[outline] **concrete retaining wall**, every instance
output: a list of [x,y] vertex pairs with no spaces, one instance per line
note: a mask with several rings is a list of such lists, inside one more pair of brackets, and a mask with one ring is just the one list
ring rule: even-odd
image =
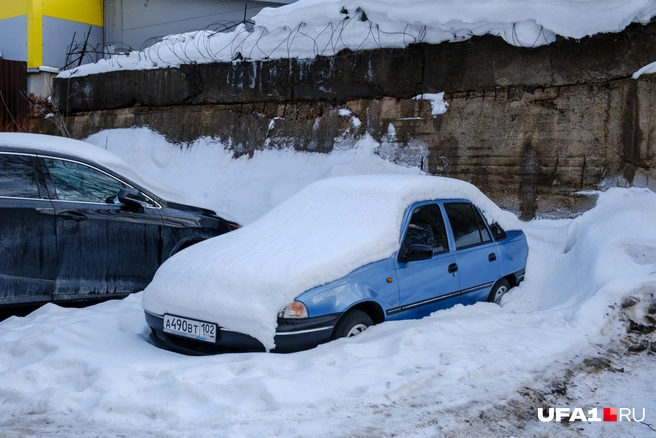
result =
[[[393,161],[421,166],[424,170],[472,181],[504,207],[519,211],[525,219],[537,213],[563,215],[587,209],[595,199],[575,193],[608,185],[636,184],[656,189],[656,75],[634,80],[629,76],[641,67],[656,60],[656,22],[646,26],[634,25],[621,34],[600,35],[580,41],[562,40],[549,46],[532,49],[511,47],[496,37],[477,38],[463,43],[415,46],[407,49],[351,53],[309,61],[289,60],[184,66],[178,69],[118,72],[55,81],[56,94],[74,137],[84,137],[102,129],[148,125],[176,142],[187,142],[204,135],[219,137],[231,145],[236,155],[251,154],[257,149],[290,147],[313,152],[329,152],[337,139],[342,146],[352,144],[366,132],[382,143],[379,153]],[[410,99],[420,93],[445,91],[450,106],[446,114],[432,117],[429,102]],[[47,120],[33,124],[33,130],[53,131]],[[339,113],[348,108],[361,124]]]

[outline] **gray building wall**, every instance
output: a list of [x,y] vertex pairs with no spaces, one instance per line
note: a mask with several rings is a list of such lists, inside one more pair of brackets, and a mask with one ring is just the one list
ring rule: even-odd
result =
[[[92,50],[93,48],[102,49],[103,33],[103,28],[82,23],[45,16],[43,18],[43,65],[48,67],[63,68],[66,63],[66,55],[72,43],[81,47],[84,43],[88,33],[91,32],[87,42],[86,50]],[[93,58],[86,57],[83,63],[95,62],[98,58],[94,56]],[[80,55],[74,55],[75,58]]]
[[27,61],[27,16],[20,16],[11,18],[0,20],[0,51],[3,59],[19,61]]
[[251,18],[259,12],[263,7],[278,7],[291,2],[295,0],[248,1],[222,0],[105,0],[105,42],[109,44],[116,44],[117,49],[127,46],[138,51],[153,42],[159,37],[202,29],[210,26],[214,29],[220,29],[225,25]]

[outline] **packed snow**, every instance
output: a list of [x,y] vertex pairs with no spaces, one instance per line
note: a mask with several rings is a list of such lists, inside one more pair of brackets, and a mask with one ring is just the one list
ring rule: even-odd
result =
[[[655,384],[649,351],[628,354],[620,340],[627,336],[627,318],[646,324],[656,311],[656,194],[646,189],[614,188],[600,194],[595,208],[574,219],[538,220],[522,223],[530,248],[525,281],[505,296],[500,306],[485,302],[439,311],[424,319],[388,322],[372,327],[358,337],[334,341],[307,351],[284,355],[265,353],[231,354],[193,358],[158,349],[151,344],[141,305],[142,294],[82,309],[64,308],[49,304],[25,317],[12,317],[0,323],[0,437],[70,436],[75,437],[143,436],[161,437],[326,436],[537,436],[592,437],[647,436],[656,421]],[[142,130],[106,131],[93,137],[96,143],[132,162],[148,179],[168,181],[172,176],[191,201],[200,197],[209,204],[224,205],[235,189],[244,205],[251,203],[247,188],[251,188],[257,206],[234,210],[235,217],[245,212],[254,221],[312,179],[332,174],[375,173],[420,173],[377,161],[372,139],[345,158],[345,151],[322,154],[301,154],[292,150],[268,151],[272,167],[282,166],[299,175],[282,177],[283,188],[278,194],[275,171],[257,177],[273,179],[253,183],[263,156],[230,160],[220,144],[206,139],[182,149]],[[547,405],[569,407],[626,407],[647,410],[644,423],[540,423],[536,409]],[[586,372],[585,363],[598,363],[605,367]],[[654,332],[638,335],[654,346]],[[172,163],[195,172],[174,173]]]
[[653,62],[641,68],[632,75],[632,79],[637,79],[641,76],[647,74],[651,74],[656,73],[656,62]]
[[431,106],[431,113],[434,118],[438,115],[446,113],[449,105],[448,102],[444,101],[444,91],[439,93],[425,93],[414,97],[413,100],[425,100],[430,102]]
[[135,70],[177,67],[182,64],[289,58],[309,59],[318,56],[331,56],[344,49],[359,50],[385,48],[402,48],[414,43],[438,43],[463,41],[475,36],[489,34],[501,37],[510,44],[523,47],[535,47],[554,42],[557,35],[569,38],[579,38],[605,32],[620,32],[632,22],[648,23],[656,13],[656,0],[546,0],[538,2],[531,0],[444,0],[437,2],[430,0],[387,1],[373,0],[300,0],[279,8],[265,8],[253,18],[254,25],[242,24],[230,32],[220,33],[209,30],[199,30],[177,35],[171,35],[142,51],[113,55],[94,64],[87,64],[60,73],[59,77],[82,76],[116,70]]
[[235,159],[233,150],[218,140],[210,138],[201,138],[188,145],[172,147],[162,135],[147,128],[132,128],[107,131],[90,136],[86,141],[111,152],[130,163],[131,167],[145,179],[161,185],[175,183],[177,190],[186,193],[186,201],[191,204],[208,208],[230,217],[243,225],[250,223],[313,181],[331,177],[365,174],[381,174],[394,173],[417,175],[423,173],[418,169],[399,166],[381,158],[375,153],[380,145],[369,135],[363,136],[353,147],[341,148],[337,145],[331,154],[310,154],[294,151],[291,143],[286,150],[256,150],[251,158],[245,155]]
[[357,268],[389,257],[399,249],[403,216],[408,206],[415,202],[436,199],[468,199],[477,205],[490,220],[497,222],[507,229],[516,228],[520,223],[513,214],[504,212],[475,187],[467,182],[443,177],[398,175],[366,175],[324,179],[311,184],[252,224],[216,239],[209,239],[173,256],[164,263],[144,292],[143,309],[157,315],[172,314],[215,323],[228,330],[247,334],[257,339],[269,350],[274,348],[278,313],[296,297],[307,290],[341,278]]

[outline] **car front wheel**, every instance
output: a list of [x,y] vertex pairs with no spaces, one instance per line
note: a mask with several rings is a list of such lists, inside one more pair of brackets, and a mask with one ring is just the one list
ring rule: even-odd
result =
[[344,337],[352,337],[357,335],[366,330],[369,326],[373,325],[373,321],[368,314],[360,310],[352,309],[342,316],[336,325],[331,338],[332,340]]
[[488,297],[488,302],[492,302],[498,304],[500,303],[502,296],[506,294],[511,288],[509,282],[505,279],[501,279],[496,282],[491,291]]

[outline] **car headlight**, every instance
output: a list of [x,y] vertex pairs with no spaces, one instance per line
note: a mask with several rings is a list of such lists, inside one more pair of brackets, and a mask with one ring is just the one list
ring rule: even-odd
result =
[[307,307],[302,303],[297,301],[295,301],[290,304],[286,306],[283,310],[279,312],[278,317],[283,318],[295,319],[306,318],[308,317]]

